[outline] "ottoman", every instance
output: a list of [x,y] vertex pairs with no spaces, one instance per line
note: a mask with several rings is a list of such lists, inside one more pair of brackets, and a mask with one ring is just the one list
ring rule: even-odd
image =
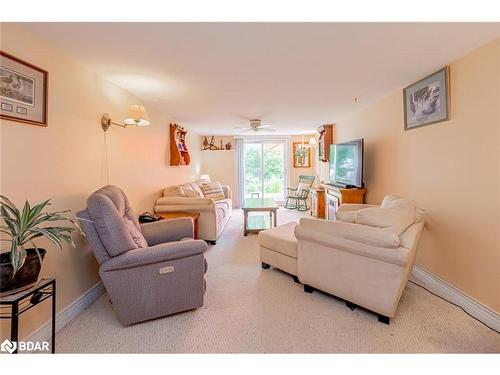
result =
[[258,238],[260,250],[260,260],[263,268],[266,269],[272,266],[292,275],[295,282],[299,282],[297,276],[297,241],[294,234],[294,230],[297,223],[295,222],[291,222],[283,225],[259,232]]

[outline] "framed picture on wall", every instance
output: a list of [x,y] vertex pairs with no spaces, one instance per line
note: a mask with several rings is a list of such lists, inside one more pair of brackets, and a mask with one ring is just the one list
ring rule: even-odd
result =
[[293,168],[310,168],[311,166],[310,150],[308,142],[303,143],[301,142],[293,142]]
[[407,130],[436,123],[449,120],[449,67],[444,67],[438,71],[407,87],[403,91],[404,115],[404,128]]
[[48,72],[29,63],[0,50],[0,118],[30,124],[41,126],[47,126],[47,98]]

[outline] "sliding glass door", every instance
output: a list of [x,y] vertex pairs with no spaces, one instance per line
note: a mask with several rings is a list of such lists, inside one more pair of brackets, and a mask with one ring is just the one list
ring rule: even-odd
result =
[[287,172],[285,160],[285,152],[286,148],[285,141],[272,141],[246,141],[244,144],[244,150],[243,154],[244,160],[244,198],[272,198],[279,204],[284,203],[285,193],[285,188]]

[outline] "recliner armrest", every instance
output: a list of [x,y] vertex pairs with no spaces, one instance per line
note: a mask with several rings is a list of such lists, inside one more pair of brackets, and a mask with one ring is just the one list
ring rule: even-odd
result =
[[101,265],[100,272],[106,272],[138,267],[151,264],[183,258],[204,253],[208,247],[205,241],[201,240],[187,240],[184,241],[164,243],[146,248],[140,248],[128,251],[118,256],[112,258]]
[[184,218],[178,218],[166,220],[162,220],[154,222],[142,224],[140,225],[142,233],[146,240],[149,246],[154,246],[162,243],[174,241],[178,241],[184,238],[194,238],[194,227],[193,220],[188,217]]

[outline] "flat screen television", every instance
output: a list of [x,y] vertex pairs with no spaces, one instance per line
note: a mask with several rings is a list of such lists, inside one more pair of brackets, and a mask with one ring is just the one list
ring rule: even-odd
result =
[[352,188],[356,187],[361,188],[363,187],[363,165],[364,143],[363,138],[351,141],[330,145],[329,174],[330,184],[336,186],[344,188]]

